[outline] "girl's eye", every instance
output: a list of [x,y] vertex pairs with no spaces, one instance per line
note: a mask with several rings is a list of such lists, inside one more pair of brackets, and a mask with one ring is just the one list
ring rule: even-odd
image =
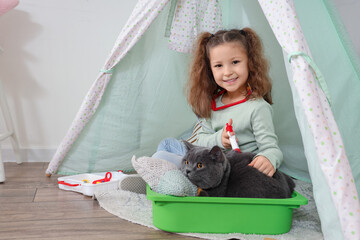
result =
[[198,163],[197,166],[197,168],[203,168],[203,164],[202,163]]
[[236,60],[232,62],[234,63],[232,64],[236,64],[240,62],[241,61]]
[[220,64],[218,64],[213,67],[218,68],[222,67],[222,65]]

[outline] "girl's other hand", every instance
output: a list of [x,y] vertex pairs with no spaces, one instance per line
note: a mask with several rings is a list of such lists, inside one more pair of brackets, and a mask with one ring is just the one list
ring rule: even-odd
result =
[[272,177],[275,172],[275,170],[269,159],[263,156],[258,156],[248,165],[257,169],[261,172],[265,174],[270,177]]

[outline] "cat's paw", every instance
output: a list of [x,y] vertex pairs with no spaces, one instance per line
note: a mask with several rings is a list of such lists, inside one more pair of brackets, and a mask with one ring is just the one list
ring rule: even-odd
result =
[[197,196],[201,196],[208,197],[209,195],[206,191],[198,187]]

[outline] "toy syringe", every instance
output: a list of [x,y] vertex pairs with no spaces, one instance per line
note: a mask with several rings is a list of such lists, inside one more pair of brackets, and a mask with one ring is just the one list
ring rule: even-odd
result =
[[231,125],[227,123],[226,124],[226,130],[230,140],[231,145],[233,150],[238,152],[241,153],[241,151],[236,140],[236,138],[235,134],[233,135],[230,134],[235,132],[233,132],[233,130],[232,125]]

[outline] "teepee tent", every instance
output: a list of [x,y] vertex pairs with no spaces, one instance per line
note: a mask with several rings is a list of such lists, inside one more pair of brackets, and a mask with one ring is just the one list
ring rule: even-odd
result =
[[192,128],[196,119],[186,102],[183,89],[187,79],[191,47],[197,34],[203,31],[215,32],[219,29],[251,27],[259,34],[263,41],[266,55],[271,63],[270,75],[273,80],[274,116],[275,127],[285,159],[280,169],[298,179],[312,182],[323,233],[326,239],[360,239],[360,205],[358,192],[360,192],[360,149],[355,141],[360,137],[360,130],[356,126],[360,118],[360,112],[353,107],[360,105],[360,69],[359,58],[349,39],[331,0],[261,0],[257,1],[173,0],[140,0],[118,38],[110,55],[84,100],[79,112],[49,165],[46,173],[71,174],[119,169],[131,170],[131,156],[152,155],[161,139],[171,136],[175,137],[186,136],[186,131]]

